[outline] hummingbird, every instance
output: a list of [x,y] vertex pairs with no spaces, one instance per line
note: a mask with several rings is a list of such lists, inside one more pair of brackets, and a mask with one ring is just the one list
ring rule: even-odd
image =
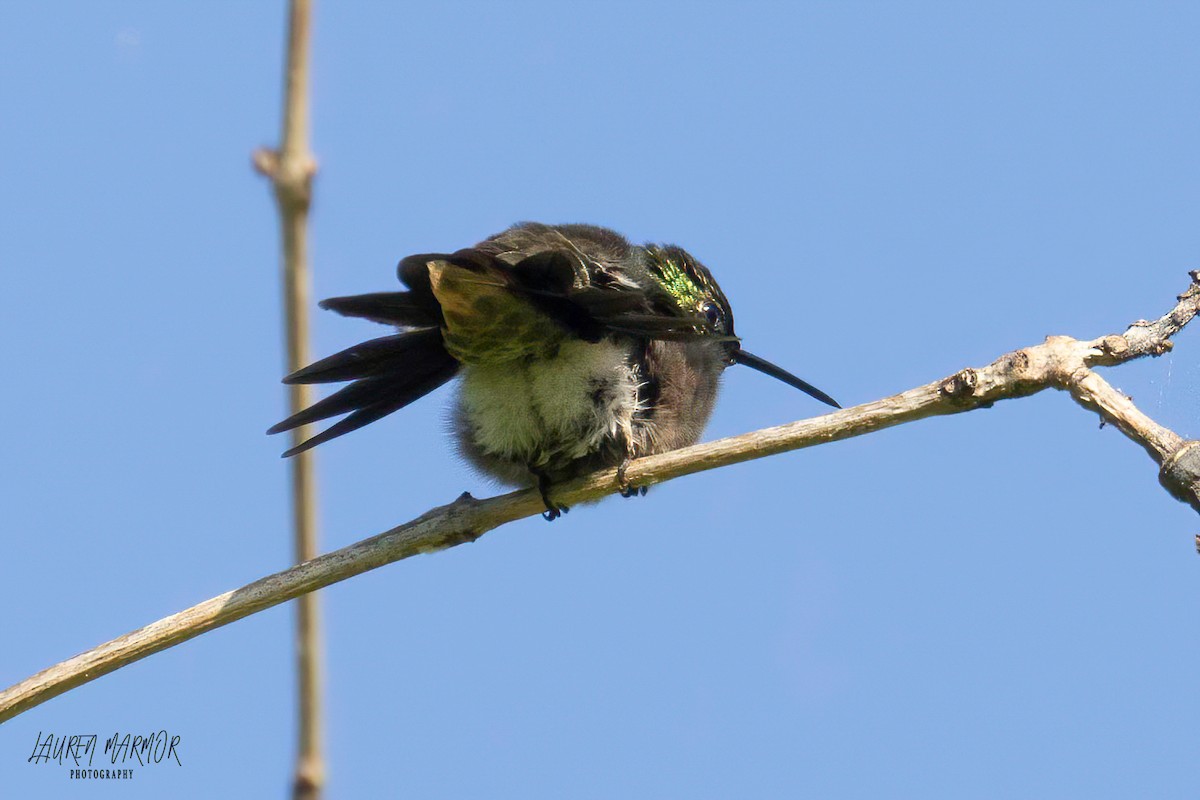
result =
[[635,245],[613,230],[584,224],[549,225],[525,221],[458,252],[411,255],[398,262],[398,279],[408,290],[329,298],[318,304],[324,309],[397,327],[400,332],[363,342],[285,376],[285,384],[351,383],[267,430],[270,435],[346,413],[346,417],[283,454],[287,458],[387,416],[461,375],[452,426],[462,455],[479,470],[505,484],[537,486],[549,521],[570,510],[551,498],[552,485],[603,468],[617,467],[623,497],[640,493],[623,478],[632,459],[696,443],[711,414],[724,368],[739,363],[780,380],[835,408],[835,399],[779,367],[746,351],[735,334],[731,305],[708,269],[678,245]]

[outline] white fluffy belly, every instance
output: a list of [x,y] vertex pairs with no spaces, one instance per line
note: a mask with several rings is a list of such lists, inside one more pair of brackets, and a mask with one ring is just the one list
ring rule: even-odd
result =
[[476,446],[484,452],[536,468],[557,460],[581,458],[598,449],[604,441],[622,434],[628,442],[637,402],[637,376],[625,350],[612,342],[587,343],[576,339],[564,343],[555,358],[498,365],[470,365],[463,369],[459,403],[461,416]]

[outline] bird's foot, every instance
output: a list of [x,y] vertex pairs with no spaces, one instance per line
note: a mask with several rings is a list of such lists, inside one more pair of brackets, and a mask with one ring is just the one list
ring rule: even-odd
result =
[[648,490],[648,486],[631,486],[626,477],[626,472],[633,459],[627,456],[617,468],[617,479],[620,487],[619,494],[624,498],[632,498],[640,495],[645,496]]
[[568,513],[571,508],[554,502],[549,496],[550,480],[544,474],[536,473],[538,481],[538,488],[541,498],[546,509],[541,516],[547,521],[554,521],[564,514]]
[[557,519],[564,514],[569,512],[569,507],[563,506],[552,507],[548,505],[547,510],[542,513],[542,517],[547,521],[551,522]]

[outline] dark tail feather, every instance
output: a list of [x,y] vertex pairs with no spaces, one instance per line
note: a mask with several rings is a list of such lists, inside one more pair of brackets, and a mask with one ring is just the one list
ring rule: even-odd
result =
[[303,369],[285,379],[290,382],[319,382],[355,379],[351,384],[270,428],[268,434],[275,434],[342,414],[350,415],[325,431],[283,454],[286,458],[374,421],[399,409],[439,387],[453,377],[460,365],[444,350],[439,329],[424,329],[363,343]]
[[318,303],[321,308],[334,311],[345,316],[364,318],[378,323],[416,327],[437,326],[442,324],[440,308],[432,297],[424,298],[413,292],[380,292],[351,296],[329,298]]
[[419,368],[423,360],[428,360],[430,355],[442,350],[441,330],[437,328],[426,328],[363,342],[312,364],[283,378],[284,384],[307,384],[339,382],[402,372],[408,369]]
[[267,433],[271,435],[287,431],[311,423],[350,412],[370,405],[388,395],[388,389],[402,387],[402,380],[393,376],[383,376],[363,379],[353,382],[305,409],[298,412],[268,429]]
[[[450,363],[441,366],[439,370],[425,376],[420,380],[403,385],[393,382],[389,385],[376,385],[361,395],[362,403],[357,410],[319,434],[283,453],[283,457],[290,457],[375,421],[396,411],[434,390],[452,378],[457,370],[457,362],[449,359]],[[364,379],[351,385],[348,389],[378,379]],[[370,398],[379,398],[371,402]]]

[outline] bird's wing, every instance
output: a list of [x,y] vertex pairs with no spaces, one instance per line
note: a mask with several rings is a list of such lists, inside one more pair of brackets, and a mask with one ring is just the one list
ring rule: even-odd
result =
[[[451,254],[430,254],[406,258],[399,267],[402,280],[413,288],[428,286],[441,307],[449,350],[469,362],[471,352],[498,347],[502,341],[553,349],[565,332],[591,342],[610,334],[646,339],[692,340],[714,336],[702,314],[683,314],[676,303],[660,296],[651,280],[632,281],[604,261],[592,258],[580,248],[550,248],[518,259],[512,252],[494,253],[482,248],[471,248]],[[514,356],[506,348],[496,360]]]

